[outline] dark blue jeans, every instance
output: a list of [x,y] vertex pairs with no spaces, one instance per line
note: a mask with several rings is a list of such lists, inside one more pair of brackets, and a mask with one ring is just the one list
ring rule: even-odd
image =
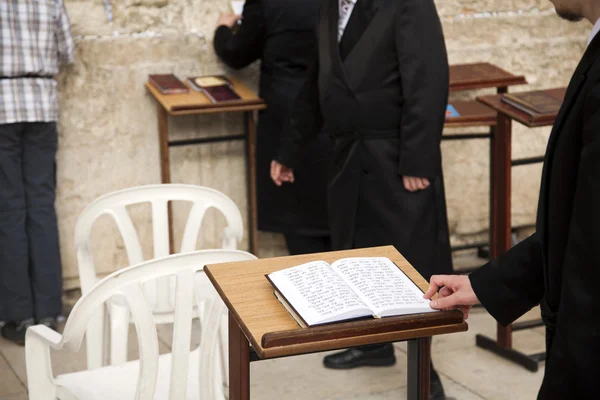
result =
[[41,318],[58,316],[61,312],[62,276],[56,213],[54,207],[56,183],[55,174],[55,157],[57,149],[57,134],[56,123],[17,123],[13,124],[0,124],[0,320],[9,321],[18,321],[32,317]]

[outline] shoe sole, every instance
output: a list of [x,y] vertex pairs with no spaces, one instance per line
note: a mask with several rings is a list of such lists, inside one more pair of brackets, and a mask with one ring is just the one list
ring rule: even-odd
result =
[[350,369],[359,367],[363,366],[384,367],[394,366],[396,362],[396,358],[386,358],[384,359],[373,359],[361,361],[356,362],[352,364],[345,364],[341,365],[337,364],[331,364],[324,362],[324,367],[331,369]]

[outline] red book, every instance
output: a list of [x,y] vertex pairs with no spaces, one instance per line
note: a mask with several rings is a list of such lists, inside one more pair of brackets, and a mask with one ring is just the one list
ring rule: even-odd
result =
[[189,88],[173,74],[154,74],[149,76],[149,83],[155,87],[163,94],[176,94],[185,93],[189,92]]

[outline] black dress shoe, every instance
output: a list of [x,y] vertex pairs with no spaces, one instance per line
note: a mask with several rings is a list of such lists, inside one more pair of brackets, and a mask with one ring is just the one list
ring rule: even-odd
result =
[[430,372],[430,397],[429,395],[430,400],[446,400],[444,389],[440,377],[432,365]]
[[24,345],[25,341],[25,334],[27,329],[35,324],[33,318],[25,320],[21,321],[12,321],[6,322],[4,326],[0,330],[3,337],[19,345]]
[[331,355],[325,357],[323,362],[325,367],[333,369],[349,369],[361,366],[390,366],[396,363],[393,347],[390,343],[374,349],[353,348]]

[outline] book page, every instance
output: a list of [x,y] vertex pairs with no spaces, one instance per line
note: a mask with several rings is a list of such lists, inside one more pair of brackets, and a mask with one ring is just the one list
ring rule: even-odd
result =
[[375,257],[371,258],[348,258],[339,260],[332,264],[332,268],[346,281],[366,304],[374,311],[377,316],[381,316],[428,312],[434,311],[429,306],[429,300],[423,299],[423,293],[390,259],[383,257]]
[[231,3],[231,7],[234,14],[238,15],[242,15],[245,0],[232,0]]
[[371,316],[372,312],[344,281],[341,277],[336,274],[325,261],[316,261],[268,274],[270,279],[277,289],[309,326],[317,324],[364,316]]

